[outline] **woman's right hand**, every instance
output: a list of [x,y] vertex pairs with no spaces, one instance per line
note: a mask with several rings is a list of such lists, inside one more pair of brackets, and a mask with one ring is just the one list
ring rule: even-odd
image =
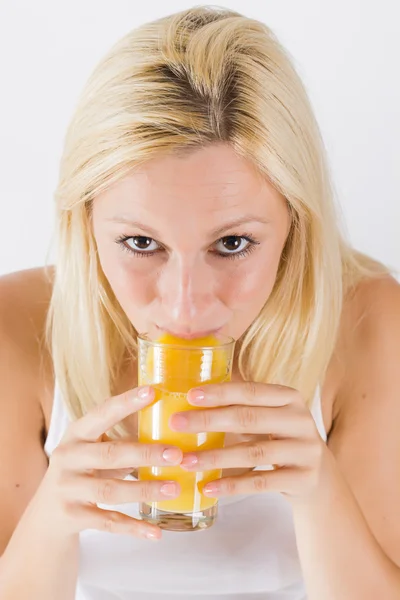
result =
[[182,454],[180,448],[157,444],[143,444],[125,439],[111,441],[103,434],[131,414],[151,403],[154,398],[154,390],[148,386],[131,390],[107,400],[81,418],[71,423],[62,440],[50,457],[49,466],[35,499],[45,511],[46,524],[56,529],[57,533],[74,534],[87,528],[116,533],[129,533],[141,538],[156,539],[161,538],[161,531],[159,527],[125,515],[117,511],[101,509],[96,504],[101,503],[109,505],[170,499],[180,494],[179,484],[175,482],[151,481],[132,481],[113,478],[108,474],[117,471],[128,472],[142,466],[168,466],[181,464]]

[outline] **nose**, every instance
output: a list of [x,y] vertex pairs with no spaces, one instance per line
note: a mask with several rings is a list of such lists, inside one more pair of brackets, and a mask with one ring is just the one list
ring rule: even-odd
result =
[[216,281],[211,268],[202,259],[189,259],[176,256],[170,258],[160,274],[158,281],[158,291],[163,313],[163,325],[168,328],[186,334],[196,331],[208,330],[218,328],[222,325],[220,321],[222,307],[216,292]]

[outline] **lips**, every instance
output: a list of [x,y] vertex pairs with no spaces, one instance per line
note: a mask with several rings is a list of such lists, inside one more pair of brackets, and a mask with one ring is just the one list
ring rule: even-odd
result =
[[182,339],[190,340],[204,338],[212,335],[216,336],[220,330],[220,328],[216,329],[207,330],[191,332],[185,331],[170,330],[170,329],[164,327],[156,326],[160,333],[167,333],[177,338]]

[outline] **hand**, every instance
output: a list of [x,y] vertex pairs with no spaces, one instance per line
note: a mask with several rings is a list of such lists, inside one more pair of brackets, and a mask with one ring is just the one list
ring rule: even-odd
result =
[[117,504],[170,499],[179,495],[179,485],[174,482],[154,481],[125,481],[117,478],[123,473],[132,472],[135,467],[146,466],[165,466],[178,465],[182,459],[181,449],[159,444],[141,444],[125,440],[111,441],[104,433],[128,416],[154,401],[154,390],[150,388],[136,388],[106,401],[70,425],[60,444],[51,455],[48,469],[35,498],[41,508],[38,512],[46,517],[46,524],[67,534],[75,534],[84,529],[91,528],[114,533],[129,533],[142,538],[155,539],[161,537],[160,528],[116,511],[100,509],[96,503]]
[[290,497],[304,496],[317,486],[323,466],[327,448],[319,434],[312,415],[298,392],[294,389],[282,386],[248,382],[206,385],[192,390],[187,394],[189,403],[205,410],[187,411],[173,414],[170,425],[175,430],[189,432],[231,432],[237,434],[253,434],[250,441],[221,449],[201,451],[185,454],[181,466],[189,471],[236,468],[254,468],[259,466],[274,465],[274,469],[250,471],[238,476],[224,477],[209,483],[203,489],[203,493],[212,497],[273,491],[282,493]]

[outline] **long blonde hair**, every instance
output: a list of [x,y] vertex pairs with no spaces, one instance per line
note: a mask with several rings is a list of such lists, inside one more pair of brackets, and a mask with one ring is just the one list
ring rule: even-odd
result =
[[74,419],[113,394],[125,357],[135,355],[136,333],[115,297],[101,269],[91,225],[91,206],[97,195],[139,165],[166,152],[180,154],[218,142],[227,143],[257,167],[287,199],[293,224],[283,253],[275,286],[260,314],[239,342],[238,366],[244,380],[278,383],[296,387],[310,403],[334,349],[345,290],[378,266],[353,251],[344,242],[337,221],[324,147],[307,95],[289,56],[266,25],[228,9],[200,6],[151,22],[131,31],[110,50],[90,76],[67,132],[55,197],[57,208],[57,265],[47,327],[56,380]]

